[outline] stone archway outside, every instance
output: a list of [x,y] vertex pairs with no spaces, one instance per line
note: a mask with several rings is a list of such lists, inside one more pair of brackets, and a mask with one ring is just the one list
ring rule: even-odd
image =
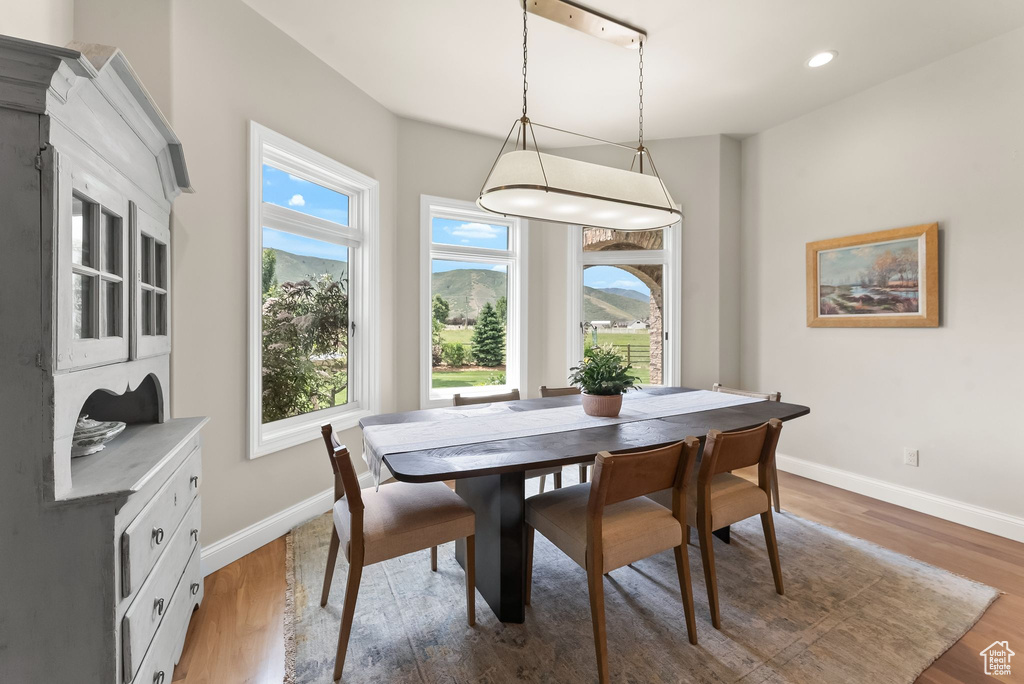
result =
[[[658,265],[607,264],[608,266],[620,269],[638,278],[650,291],[650,309],[648,323],[648,329],[650,344],[650,383],[661,384],[663,380],[663,296],[664,266]],[[583,232],[583,251],[588,252],[602,251],[647,250],[663,249],[663,230],[630,232],[607,229],[585,228]]]

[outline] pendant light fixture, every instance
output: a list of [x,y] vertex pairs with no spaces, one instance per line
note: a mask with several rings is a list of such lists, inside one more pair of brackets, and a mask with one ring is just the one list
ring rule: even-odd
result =
[[[647,35],[640,30],[567,0],[523,0],[523,104],[521,117],[514,122],[484,182],[477,200],[477,206],[493,213],[559,223],[623,230],[649,230],[670,226],[682,217],[666,187],[643,140],[643,44]],[[527,77],[528,11],[626,47],[637,47],[639,51],[639,125],[638,146],[633,147],[533,122],[528,116],[527,103],[528,82]],[[534,126],[564,133],[631,150],[634,158],[629,169],[610,167],[541,152],[536,141]],[[512,133],[516,133],[514,146],[506,152]]]

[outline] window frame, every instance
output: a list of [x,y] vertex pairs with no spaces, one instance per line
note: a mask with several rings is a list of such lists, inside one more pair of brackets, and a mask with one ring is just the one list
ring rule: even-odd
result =
[[[248,372],[247,387],[248,456],[253,459],[320,438],[317,427],[328,422],[338,431],[356,427],[360,419],[380,412],[379,315],[369,315],[380,310],[379,266],[379,182],[258,123],[250,120],[249,182]],[[348,247],[349,339],[348,400],[344,406],[328,408],[264,424],[262,419],[262,257],[264,227]],[[347,226],[262,201],[264,163],[349,196],[349,218]]]
[[[450,406],[455,392],[467,396],[494,394],[517,389],[525,396],[527,376],[527,293],[526,286],[528,234],[528,222],[518,217],[505,217],[482,210],[471,202],[421,194],[420,210],[421,224],[420,337],[420,407],[425,408]],[[432,263],[434,259],[506,265],[508,292],[506,366],[506,384],[492,385],[434,390],[432,384],[431,329],[432,307]],[[502,250],[454,245],[434,244],[432,240],[432,222],[435,217],[508,227],[508,249]]]
[[568,236],[568,259],[566,359],[566,373],[582,360],[584,346],[581,334],[583,319],[583,267],[599,265],[615,266],[624,265],[661,265],[664,270],[663,299],[663,330],[662,365],[663,381],[661,385],[649,385],[656,387],[681,385],[681,371],[682,282],[681,265],[682,225],[679,221],[663,229],[663,247],[659,250],[624,250],[583,252],[583,225],[570,225]]

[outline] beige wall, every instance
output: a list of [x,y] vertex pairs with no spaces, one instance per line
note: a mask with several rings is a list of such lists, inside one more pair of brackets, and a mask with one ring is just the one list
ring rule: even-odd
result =
[[[743,141],[742,232],[742,382],[747,387],[782,391],[785,399],[812,406],[812,415],[786,426],[779,449],[789,456],[1016,516],[1024,516],[1024,425],[1022,413],[1024,310],[1019,300],[1024,287],[1024,211],[1024,29],[1008,34]],[[940,224],[941,327],[934,329],[810,329],[805,326],[805,242],[934,221]],[[920,468],[902,465],[902,448],[920,448]]]
[[73,0],[0,0],[0,35],[7,35],[19,38],[63,46],[72,41],[73,27]]

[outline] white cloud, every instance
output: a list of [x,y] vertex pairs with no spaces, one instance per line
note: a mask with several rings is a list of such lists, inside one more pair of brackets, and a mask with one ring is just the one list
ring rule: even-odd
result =
[[639,291],[641,290],[642,286],[633,280],[617,280],[612,283],[607,287],[611,287],[627,289],[631,289]]
[[491,270],[505,272],[506,268],[504,265],[494,265],[491,269]]
[[451,230],[451,234],[455,236],[473,239],[497,239],[503,235],[503,229],[485,224],[473,222],[462,224]]
[[305,206],[305,200],[301,194],[294,194],[288,201],[288,206]]
[[471,240],[467,239],[461,239],[460,242],[464,244],[467,244],[471,242]]

